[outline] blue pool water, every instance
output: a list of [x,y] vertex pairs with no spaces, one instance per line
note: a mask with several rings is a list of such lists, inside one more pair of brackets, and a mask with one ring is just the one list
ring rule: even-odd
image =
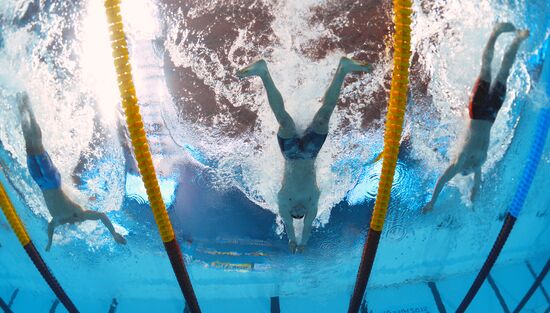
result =
[[[137,90],[162,194],[203,312],[270,312],[270,297],[279,297],[283,313],[346,312],[377,190],[381,164],[369,162],[382,150],[383,125],[391,55],[387,49],[391,8],[386,1],[344,1],[340,3],[318,0],[181,2],[168,0],[125,0],[123,10]],[[549,106],[548,95],[540,86],[549,81],[541,72],[550,35],[550,4],[545,0],[483,1],[414,1],[413,50],[410,96],[390,207],[366,297],[367,312],[441,312],[428,281],[436,285],[447,311],[455,311],[495,240],[522,173],[540,110]],[[39,252],[81,312],[107,312],[114,297],[119,303],[116,312],[182,312],[185,304],[166,255],[131,152],[121,118],[102,1],[5,1],[0,2],[0,99],[0,182],[4,185]],[[310,121],[341,55],[368,59],[375,67],[373,74],[354,77],[345,83],[340,106],[332,118],[330,134],[317,162],[321,198],[318,217],[307,249],[303,255],[290,255],[275,200],[282,176],[283,160],[275,139],[277,127],[257,81],[243,83],[234,78],[235,70],[263,56],[300,130]],[[479,69],[481,52],[494,21],[509,21],[532,32],[523,45],[508,81],[507,99],[492,130],[489,157],[483,168],[482,192],[473,204],[469,199],[472,177],[457,176],[445,189],[431,214],[420,213],[437,180],[458,149],[468,115],[466,104]],[[538,273],[550,257],[550,197],[548,191],[550,168],[549,139],[521,214],[491,275],[496,287],[486,282],[468,312],[497,312],[514,309]],[[51,252],[46,252],[46,228],[50,215],[28,170],[15,95],[27,89],[44,135],[44,143],[60,171],[66,190],[82,205],[106,213],[129,244],[118,246],[101,224],[90,222],[57,228]],[[4,216],[0,215],[0,298],[15,312],[64,312],[18,242]],[[523,312],[548,312],[550,283],[547,277],[525,308]],[[512,38],[509,34],[498,41],[494,67]]]

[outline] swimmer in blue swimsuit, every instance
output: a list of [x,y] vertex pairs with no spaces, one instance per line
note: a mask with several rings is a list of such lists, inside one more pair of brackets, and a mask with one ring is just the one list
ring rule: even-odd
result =
[[[284,222],[289,241],[289,248],[292,253],[302,253],[310,237],[312,225],[318,210],[318,203],[320,192],[316,181],[315,160],[326,139],[329,128],[329,120],[336,106],[345,76],[351,72],[371,72],[371,66],[346,58],[342,58],[331,83],[324,96],[322,105],[314,117],[312,122],[303,135],[298,135],[293,119],[285,109],[283,99],[272,79],[264,60],[260,60],[238,72],[237,76],[241,78],[253,76],[260,77],[266,90],[269,104],[279,124],[279,128],[277,136],[280,148],[285,160],[284,176],[281,189],[278,193],[278,200],[279,212]],[[303,233],[299,245],[297,242],[293,225],[293,219],[304,219]]]
[[42,143],[42,133],[31,108],[28,95],[24,92],[17,95],[21,116],[21,124],[26,145],[27,163],[30,174],[41,189],[46,205],[52,217],[48,225],[48,243],[46,249],[47,252],[51,247],[54,230],[57,226],[68,223],[72,224],[89,220],[99,220],[105,225],[112,235],[117,243],[125,244],[126,240],[122,235],[116,232],[111,222],[105,213],[90,210],[86,210],[76,203],[72,201],[62,189],[60,173],[53,163],[44,147]]
[[[474,199],[479,190],[481,182],[481,166],[486,162],[490,139],[490,132],[493,124],[506,96],[506,83],[521,43],[529,36],[529,30],[516,30],[515,26],[510,23],[499,23],[495,26],[483,53],[481,71],[473,90],[469,105],[470,119],[465,142],[459,155],[447,169],[437,182],[431,199],[423,209],[424,213],[431,211],[444,185],[459,173],[466,175],[474,173],[474,184],[470,198]],[[491,68],[496,40],[501,34],[507,32],[516,32],[515,38],[505,53],[498,74],[491,85]]]

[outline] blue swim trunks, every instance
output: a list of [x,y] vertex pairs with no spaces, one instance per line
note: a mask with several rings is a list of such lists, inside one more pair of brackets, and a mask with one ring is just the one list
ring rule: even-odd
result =
[[282,153],[286,159],[312,159],[316,158],[326,139],[327,134],[319,134],[308,128],[302,137],[284,138],[277,136],[279,145]]
[[56,168],[47,152],[37,155],[27,155],[27,165],[30,173],[33,178],[42,190],[55,189],[60,188],[61,184],[61,177],[59,172],[57,168]]

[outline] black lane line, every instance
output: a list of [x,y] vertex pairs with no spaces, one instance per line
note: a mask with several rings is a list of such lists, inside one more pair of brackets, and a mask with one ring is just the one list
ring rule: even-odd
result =
[[364,244],[361,258],[353,292],[348,308],[348,313],[358,313],[362,302],[365,296],[366,289],[372,270],[381,235],[381,231],[377,231],[371,228],[370,227]]
[[0,308],[3,309],[4,313],[13,313],[13,312],[4,301],[1,297],[0,299]]
[[55,313],[57,308],[59,304],[60,303],[58,299],[56,299],[52,304],[52,306],[50,308],[49,313]]
[[[539,288],[543,294],[548,303],[550,304],[550,298],[545,288],[541,283],[539,287]],[[533,276],[533,278],[537,279],[537,275],[529,261],[526,261],[527,266],[530,272]]]
[[72,301],[61,286],[56,278],[50,270],[46,264],[44,260],[31,240],[24,247],[24,249],[27,253],[33,263],[44,279],[60,301],[66,308],[68,312],[73,313],[79,313],[78,309],[77,309]]
[[187,302],[185,303],[184,312],[182,313],[191,313],[190,309],[187,303]]
[[188,305],[188,310],[192,313],[202,313],[197,299],[186,267],[184,261],[180,246],[176,238],[175,238],[168,242],[164,242],[165,249],[169,258],[173,270],[181,290],[184,296],[187,307]]
[[118,302],[116,298],[113,298],[111,303],[109,309],[108,313],[116,313],[117,308],[118,306]]
[[10,307],[12,306],[17,295],[18,295],[19,289],[17,289],[19,288],[15,289],[10,298],[10,299],[8,303],[8,307],[12,308]]
[[550,258],[546,263],[543,269],[539,275],[537,277],[533,283],[514,311],[514,313],[516,312],[520,312],[521,310],[525,305],[544,279],[546,275],[550,269]]
[[270,301],[271,303],[271,313],[280,313],[280,304],[279,297],[277,296],[275,297],[271,297]]
[[361,305],[360,312],[361,313],[369,313],[368,308],[368,304],[366,300],[366,298],[365,296]]
[[498,236],[494,243],[492,248],[483,265],[479,271],[474,281],[456,311],[458,313],[464,313],[471,302],[481,287],[483,283],[489,274],[505,244],[507,239],[511,232],[516,221],[516,218],[509,213],[506,213],[506,217]]
[[490,273],[487,277],[487,279],[497,298],[503,309],[503,312],[508,313],[510,313],[510,310],[507,305],[498,287],[492,277]]
[[429,287],[434,298],[434,300],[438,309],[439,313],[446,313],[446,310],[443,302],[439,292],[435,283],[430,281],[430,282],[427,283]]

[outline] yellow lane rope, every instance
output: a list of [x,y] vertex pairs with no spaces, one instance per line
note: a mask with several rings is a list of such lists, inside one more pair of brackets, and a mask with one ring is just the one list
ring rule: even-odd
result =
[[25,246],[30,242],[30,238],[21,220],[17,214],[1,182],[0,183],[0,205],[9,223],[16,235],[21,244]]
[[394,64],[387,115],[386,117],[384,143],[382,172],[379,184],[377,196],[370,225],[371,229],[380,232],[383,227],[390,198],[391,188],[393,181],[399,150],[400,142],[407,99],[409,69],[410,61],[411,18],[412,8],[411,10],[412,0],[393,0],[394,14],[395,32],[393,36],[394,46],[394,55],[393,60]]
[[10,199],[9,198],[3,185],[0,181],[0,206],[15,234],[26,252],[35,266],[47,283],[51,289],[65,307],[69,313],[79,313],[77,308],[61,286],[55,276],[50,270],[31,240],[20,218],[17,214]]
[[125,114],[133,149],[146,190],[149,201],[163,242],[171,242],[174,238],[174,232],[165,207],[161,194],[146,136],[136,94],[129,62],[129,55],[120,10],[120,0],[105,0],[105,5],[111,37],[112,53],[116,70],[119,89]]

